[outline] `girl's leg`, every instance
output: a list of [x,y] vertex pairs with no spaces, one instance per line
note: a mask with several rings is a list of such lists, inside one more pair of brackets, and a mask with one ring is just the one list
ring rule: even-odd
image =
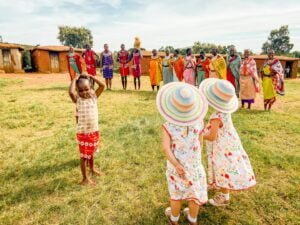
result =
[[92,184],[96,184],[93,181],[88,178],[86,171],[86,164],[87,159],[83,158],[81,158],[80,161],[80,165],[83,178],[81,182],[80,183],[81,185]]
[[151,85],[152,89],[153,92],[154,90],[155,85]]
[[165,212],[166,216],[168,217],[169,223],[170,224],[174,225],[178,225],[179,217],[180,217],[181,203],[182,205],[181,201],[175,201],[171,200],[170,203],[171,207],[167,208]]
[[127,87],[127,76],[124,76],[124,88],[126,91]]
[[138,90],[140,90],[141,84],[140,77],[138,77]]
[[94,164],[94,160],[93,155],[90,160],[89,158],[89,163],[90,171],[91,171],[93,175],[99,176],[104,175],[102,172],[96,169],[95,170]]
[[157,91],[159,91],[160,86],[158,84],[157,87]]
[[194,224],[196,225],[197,223],[197,217],[199,212],[200,206],[198,205],[193,201],[188,201],[188,206],[189,210],[187,214],[187,218],[190,223],[190,224]]
[[268,108],[269,112],[270,111],[273,104],[275,103],[276,99],[277,98],[272,98],[274,99],[270,100]]
[[251,109],[251,103],[248,103],[248,109]]
[[244,101],[242,99],[241,104],[242,102],[242,108],[244,108]]
[[112,78],[110,78],[109,81],[109,89],[113,88],[112,87]]
[[137,89],[136,84],[136,79],[138,78],[134,77],[134,83],[135,91]]
[[106,89],[109,89],[108,79],[106,78],[105,77]]
[[121,76],[122,87],[124,90],[124,78],[125,77]]

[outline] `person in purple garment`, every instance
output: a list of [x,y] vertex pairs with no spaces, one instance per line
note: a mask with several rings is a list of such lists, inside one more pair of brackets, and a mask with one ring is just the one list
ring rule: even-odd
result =
[[100,58],[100,72],[102,72],[105,79],[106,86],[107,90],[111,90],[112,85],[113,71],[113,56],[111,51],[109,51],[109,49],[108,44],[104,44],[104,51],[101,53]]

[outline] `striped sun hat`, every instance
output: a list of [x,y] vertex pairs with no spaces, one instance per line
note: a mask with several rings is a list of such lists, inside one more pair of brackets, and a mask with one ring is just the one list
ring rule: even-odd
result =
[[228,81],[214,78],[210,78],[206,79],[202,82],[201,83],[199,88],[201,93],[203,93],[207,100],[209,105],[218,111],[225,113],[231,113],[235,112],[238,108],[238,99],[235,93],[235,89],[233,85]]
[[208,105],[205,97],[201,94],[197,88],[189,84],[180,82],[172,82],[163,86],[159,91],[156,98],[156,102],[158,110],[165,120],[176,125],[183,126],[190,126],[194,125],[202,120],[206,114],[208,109]]

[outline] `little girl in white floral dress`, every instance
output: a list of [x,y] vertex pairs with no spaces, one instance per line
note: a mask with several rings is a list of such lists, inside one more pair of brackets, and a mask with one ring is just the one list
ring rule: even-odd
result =
[[163,148],[167,158],[167,166],[166,175],[170,197],[170,206],[165,211],[169,224],[174,225],[178,224],[182,201],[185,200],[188,202],[188,207],[183,211],[189,224],[193,225],[197,224],[197,216],[201,205],[207,202],[207,184],[205,171],[201,162],[201,145],[199,140],[202,139],[203,119],[207,111],[208,106],[206,100],[194,86],[185,83],[177,82],[173,82],[166,85],[158,92],[157,99],[157,106],[160,113],[167,121],[163,125]]
[[229,192],[233,190],[237,191],[247,189],[254,186],[256,182],[253,170],[248,156],[243,147],[239,137],[233,125],[231,117],[231,113],[237,110],[238,106],[238,100],[235,94],[235,90],[231,83],[225,80],[221,80],[213,78],[209,78],[202,82],[200,86],[200,91],[206,96],[209,105],[213,107],[216,111],[213,113],[205,130],[204,139],[207,140],[208,168],[208,183],[210,187],[220,189],[221,193],[216,195],[213,199],[209,199],[209,203],[215,206],[224,206],[229,204]]

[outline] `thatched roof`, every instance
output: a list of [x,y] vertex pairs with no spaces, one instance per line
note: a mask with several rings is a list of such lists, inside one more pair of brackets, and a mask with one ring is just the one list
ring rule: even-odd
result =
[[[278,60],[289,61],[298,61],[299,59],[300,58],[296,58],[284,56],[276,56],[275,54],[275,58],[280,59]],[[265,60],[269,57],[266,55],[253,55],[252,57],[255,59],[260,59]]]
[[0,43],[0,49],[18,49],[23,50],[24,49],[21,45],[8,43]]
[[[37,50],[52,51],[61,52],[65,52],[69,51],[69,46],[39,46],[35,47],[31,50],[33,51]],[[85,49],[74,48],[74,51],[81,52],[85,51]]]

